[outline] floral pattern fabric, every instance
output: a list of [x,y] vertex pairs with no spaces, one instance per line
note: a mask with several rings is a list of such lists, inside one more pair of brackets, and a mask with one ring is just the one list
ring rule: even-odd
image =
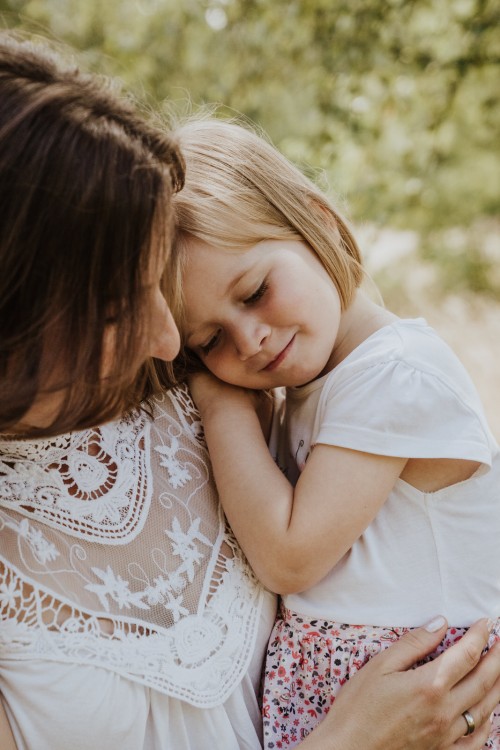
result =
[[[270,638],[266,663],[263,693],[264,746],[266,750],[280,750],[297,746],[321,721],[327,714],[342,686],[375,655],[399,639],[409,629],[402,627],[386,627],[342,624],[334,622],[310,619],[282,607]],[[467,628],[450,628],[438,649],[424,661],[430,660],[464,636]],[[500,706],[495,713],[489,740],[484,746],[484,750],[500,750]],[[489,647],[500,636],[500,621],[490,637]]]

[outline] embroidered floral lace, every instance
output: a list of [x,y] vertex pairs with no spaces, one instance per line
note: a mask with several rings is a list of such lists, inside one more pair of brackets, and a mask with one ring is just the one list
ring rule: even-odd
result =
[[180,388],[155,401],[154,422],[145,412],[96,428],[44,441],[1,440],[0,447],[0,650],[2,658],[21,659],[34,658],[102,666],[199,707],[211,707],[223,702],[244,674],[252,655],[262,600],[262,590],[226,526],[217,501],[199,418],[186,390]]

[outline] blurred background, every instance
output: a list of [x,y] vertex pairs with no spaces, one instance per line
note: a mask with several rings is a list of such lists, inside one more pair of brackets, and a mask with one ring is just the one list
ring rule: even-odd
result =
[[488,0],[0,0],[2,27],[20,27],[58,39],[81,51],[89,68],[117,76],[141,98],[153,104],[175,101],[181,111],[187,104],[220,103],[258,123],[268,132],[275,145],[340,202],[353,224],[371,274],[381,290],[387,306],[403,316],[424,316],[457,351],[481,393],[495,436],[500,439],[500,133],[500,5]]

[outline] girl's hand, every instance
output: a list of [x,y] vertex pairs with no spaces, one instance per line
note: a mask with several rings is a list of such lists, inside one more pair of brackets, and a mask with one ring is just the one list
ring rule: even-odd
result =
[[191,394],[203,421],[208,420],[212,414],[220,410],[229,418],[239,419],[246,410],[257,414],[264,436],[268,436],[273,410],[273,400],[268,392],[245,389],[225,383],[206,371],[189,375],[188,383]]
[[206,417],[211,409],[221,408],[224,403],[224,408],[231,407],[237,408],[241,406],[245,407],[252,406],[253,392],[225,383],[208,372],[200,372],[189,375],[188,380],[189,389],[202,418]]
[[[306,750],[445,750],[480,750],[487,739],[491,727],[489,717],[500,699],[500,644],[496,644],[484,658],[480,656],[489,636],[485,620],[476,623],[461,640],[431,662],[413,669],[412,665],[433,651],[445,634],[446,624],[442,617],[442,625],[434,630],[422,627],[409,632],[398,642],[375,657],[343,687],[327,717],[300,746]],[[467,710],[473,715],[476,727],[474,734],[464,737],[467,726],[462,713]]]

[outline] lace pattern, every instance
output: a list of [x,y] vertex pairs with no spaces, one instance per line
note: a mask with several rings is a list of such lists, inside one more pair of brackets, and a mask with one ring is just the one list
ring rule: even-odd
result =
[[139,532],[139,520],[150,500],[146,480],[148,445],[147,421],[144,417],[137,420],[125,419],[102,428],[61,436],[52,440],[26,441],[0,441],[0,481],[2,504],[28,516],[36,510],[36,518],[78,537],[87,536],[91,539],[101,538],[112,544],[122,539],[129,540],[131,534]]
[[154,404],[154,420],[142,412],[97,428],[45,441],[0,441],[0,488],[0,659],[38,658],[102,666],[199,707],[211,707],[224,701],[245,673],[253,650],[263,592],[227,527],[216,497],[199,417],[185,388],[166,394]]

